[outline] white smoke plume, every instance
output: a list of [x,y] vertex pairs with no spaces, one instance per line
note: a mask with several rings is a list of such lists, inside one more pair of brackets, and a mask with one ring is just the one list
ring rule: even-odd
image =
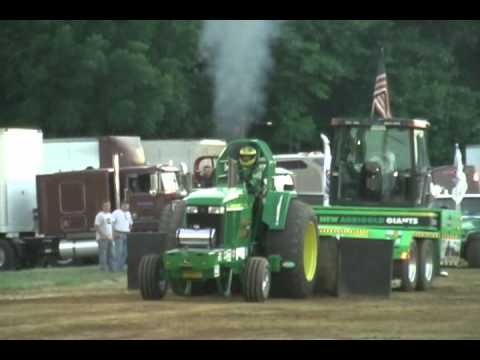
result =
[[214,113],[217,123],[218,135],[227,139],[237,138],[245,136],[250,124],[260,119],[264,113],[266,97],[266,81],[273,64],[271,53],[271,43],[279,32],[281,22],[272,20],[205,20],[201,43],[201,52],[207,56],[214,81]]

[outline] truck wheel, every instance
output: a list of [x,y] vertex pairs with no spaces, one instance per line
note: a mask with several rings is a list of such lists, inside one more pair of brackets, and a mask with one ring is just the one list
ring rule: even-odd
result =
[[282,265],[286,262],[292,262],[295,266],[291,269],[282,269],[280,273],[272,273],[272,296],[294,298],[305,298],[313,294],[318,272],[318,253],[319,245],[317,219],[310,207],[298,200],[294,199],[291,203],[288,212],[285,231],[269,231],[267,235],[266,244],[267,255],[280,255],[282,259]]
[[401,290],[405,292],[411,292],[415,290],[417,286],[418,278],[417,253],[417,246],[416,241],[412,241],[411,246],[409,252],[409,259],[401,261],[400,265],[401,283]]
[[[217,290],[217,286],[215,280],[209,280],[205,281],[192,281],[191,286],[190,292],[190,296],[201,296],[214,294]],[[186,280],[180,279],[172,279],[170,283],[171,283],[171,287],[173,292],[178,296],[186,296],[186,290],[188,284]]]
[[14,249],[13,248],[8,241],[4,240],[0,240],[0,271],[4,271],[15,270],[16,268],[16,263],[17,261]]
[[248,259],[246,264],[244,276],[245,276],[245,280],[244,297],[247,302],[265,302],[269,296],[271,284],[271,273],[269,267],[269,262],[264,258],[253,257]]
[[469,240],[466,251],[466,259],[470,268],[480,268],[480,238],[473,238]]
[[417,291],[425,291],[429,290],[432,286],[434,274],[434,257],[433,242],[430,240],[424,240],[419,242],[418,249],[418,274]]
[[167,280],[162,257],[158,255],[149,255],[143,257],[139,265],[139,286],[143,300],[157,300],[161,299],[165,296],[168,289],[168,282]]
[[175,201],[167,205],[163,210],[160,217],[159,224],[159,232],[166,232],[167,249],[173,249],[177,247],[176,234],[177,229],[181,227],[183,222],[185,213],[186,205],[185,201],[179,200],[180,201]]

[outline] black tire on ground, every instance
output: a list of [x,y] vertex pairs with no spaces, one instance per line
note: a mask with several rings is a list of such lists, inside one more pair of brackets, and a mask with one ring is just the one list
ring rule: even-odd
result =
[[16,268],[17,260],[15,252],[13,248],[9,242],[7,240],[1,239],[0,242],[0,271],[8,271],[15,270]]
[[469,239],[466,250],[466,259],[470,268],[480,268],[480,237],[473,237]]
[[417,243],[418,249],[418,259],[417,263],[418,277],[417,285],[416,289],[419,291],[425,291],[429,290],[432,286],[434,277],[434,249],[432,240],[422,240]]
[[269,262],[265,258],[253,257],[248,259],[245,268],[244,276],[245,278],[244,297],[247,302],[265,302],[269,296],[271,284],[271,273],[269,267]]
[[182,200],[177,200],[167,205],[162,211],[159,222],[159,232],[166,232],[167,249],[173,249],[177,247],[176,234],[177,229],[181,227],[183,222],[184,217],[186,208],[186,203]]
[[[291,201],[287,217],[285,230],[281,231],[268,231],[266,241],[266,250],[267,256],[274,255],[280,255],[283,263],[284,261],[294,262],[296,266],[292,269],[282,269],[280,273],[272,273],[272,286],[271,295],[275,297],[280,297],[295,298],[299,299],[308,297],[313,294],[318,274],[318,251],[319,247],[317,218],[310,207],[297,199]],[[312,246],[316,246],[315,253],[310,256],[305,256],[305,245],[308,237],[312,241],[313,237],[315,242]],[[305,263],[305,259],[310,260],[310,267],[307,275],[306,270],[309,266]]]
[[161,299],[166,295],[168,288],[168,281],[165,277],[165,272],[163,264],[163,258],[159,255],[149,255],[143,257],[139,265],[139,286],[143,300],[157,300]]
[[411,292],[416,290],[418,279],[418,268],[417,264],[418,252],[416,240],[411,242],[409,259],[400,262],[401,290],[405,292]]
[[[209,295],[213,294],[217,292],[217,285],[215,280],[209,280],[205,281],[192,281],[191,283],[190,296],[200,296]],[[179,279],[171,279],[170,283],[172,291],[178,296],[186,296],[187,280]]]

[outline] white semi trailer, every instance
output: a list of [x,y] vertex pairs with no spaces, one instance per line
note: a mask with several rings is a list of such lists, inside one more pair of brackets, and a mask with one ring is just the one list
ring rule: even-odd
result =
[[474,166],[477,173],[480,173],[480,145],[467,145],[466,148],[466,165],[469,166]]
[[30,236],[36,233],[33,210],[37,207],[36,194],[36,175],[40,173],[43,156],[43,137],[42,132],[38,130],[16,129],[0,129],[0,269],[11,269],[15,258],[14,254],[21,245],[21,237]]
[[144,150],[146,162],[150,164],[160,164],[172,161],[177,164],[184,163],[187,165],[189,170],[193,169],[195,161],[199,158],[208,156],[215,157],[219,155],[226,146],[226,142],[222,140],[208,139],[201,140],[142,140],[142,145]]
[[[32,211],[36,206],[36,191],[35,176],[40,173],[43,156],[43,139],[42,132],[35,130],[13,129],[0,129],[0,234],[6,237],[17,237],[21,233],[30,232],[34,231],[33,215]],[[4,258],[0,250],[0,261]]]
[[[88,168],[98,169],[99,168],[108,168],[112,167],[112,153],[119,153],[120,166],[129,165],[141,166],[146,164],[145,156],[141,141],[139,137],[116,137],[74,138],[44,139],[43,144],[43,159],[41,169],[41,174],[48,174],[60,172],[84,170]],[[153,162],[150,164],[158,164],[158,162]]]

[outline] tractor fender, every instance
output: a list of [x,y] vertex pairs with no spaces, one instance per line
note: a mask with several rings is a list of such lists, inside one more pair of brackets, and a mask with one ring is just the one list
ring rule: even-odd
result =
[[270,230],[284,230],[286,222],[288,211],[290,204],[291,200],[297,197],[296,193],[288,192],[269,192],[263,200],[263,210],[262,219],[263,223],[267,225]]

